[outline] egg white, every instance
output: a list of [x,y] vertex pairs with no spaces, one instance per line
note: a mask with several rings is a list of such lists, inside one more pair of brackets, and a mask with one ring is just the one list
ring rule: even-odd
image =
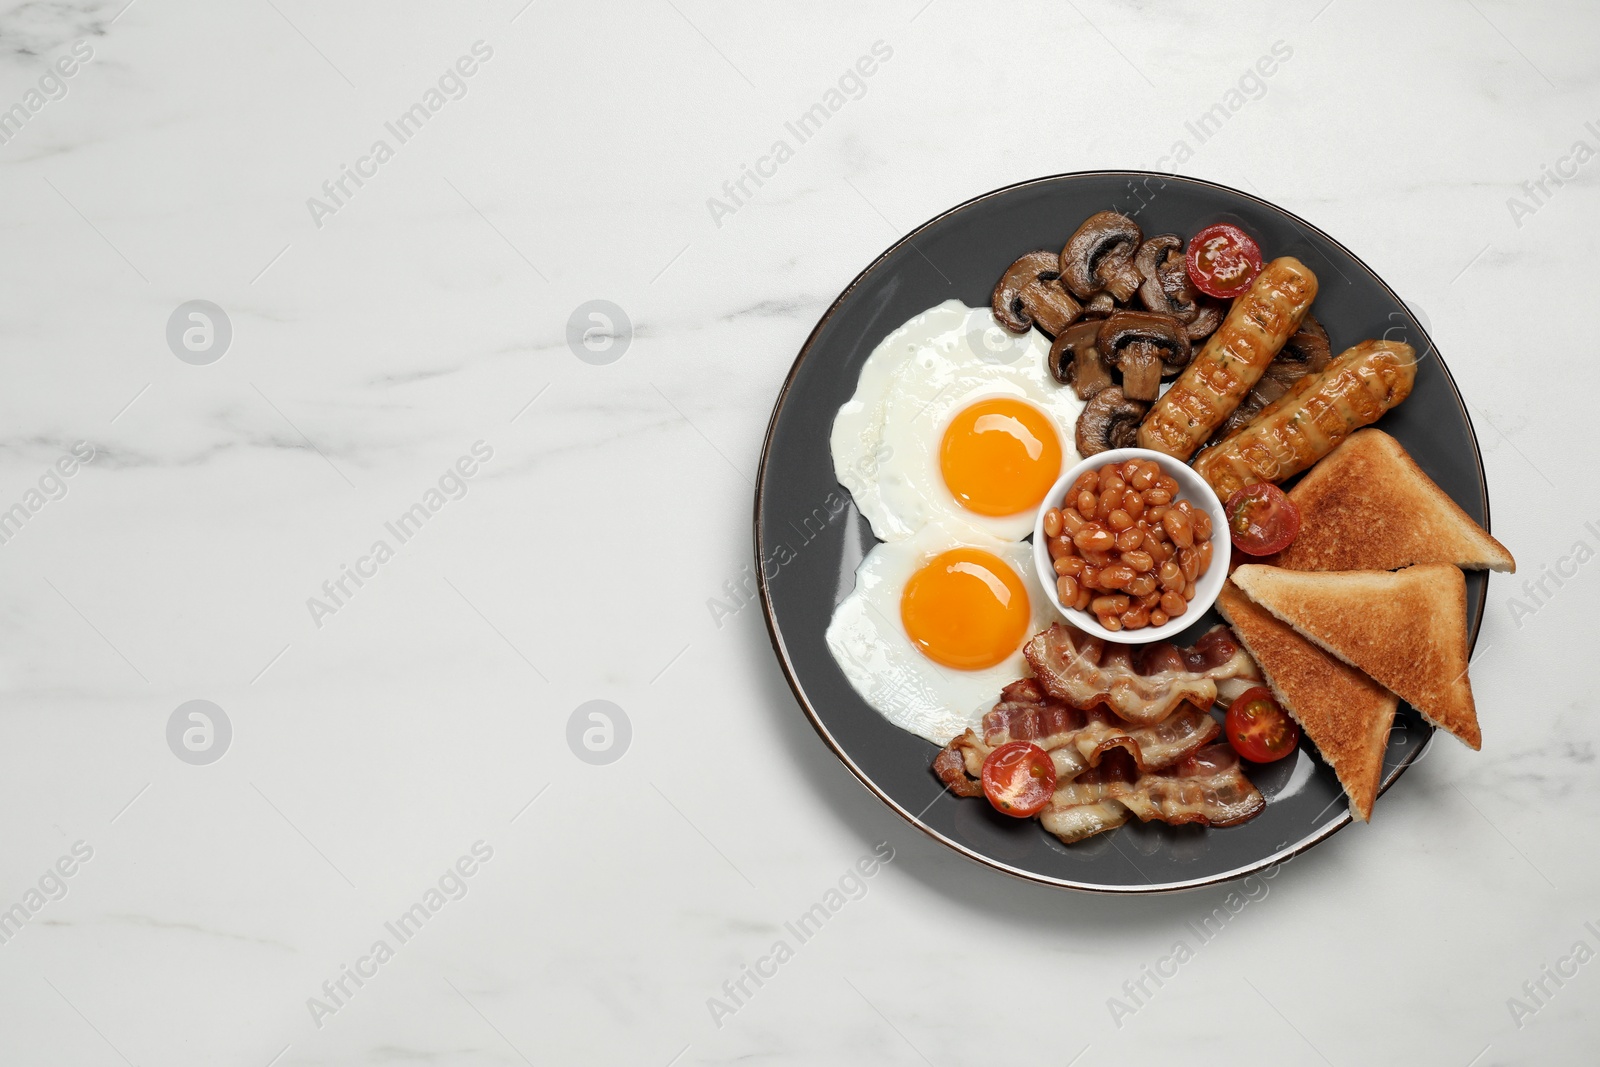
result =
[[[903,540],[875,545],[856,570],[854,590],[836,607],[825,638],[835,661],[862,699],[896,725],[941,746],[981,721],[982,715],[994,706],[1004,685],[1030,674],[1020,648],[1031,636],[1051,624],[1054,612],[1038,580],[1029,544],[1003,541],[976,530],[933,522]],[[1010,565],[1020,578],[1029,598],[1030,625],[1016,651],[995,667],[969,671],[946,667],[926,657],[906,633],[901,620],[901,596],[908,580],[938,554],[961,546],[986,550]]]
[[853,396],[838,411],[829,440],[837,478],[850,493],[880,541],[906,540],[930,522],[975,529],[1007,541],[1019,541],[1032,531],[1037,508],[1002,517],[981,515],[962,506],[944,483],[939,454],[945,429],[956,414],[979,400],[997,396],[1021,399],[1044,413],[1055,428],[1062,450],[1063,471],[1079,461],[1073,434],[1084,403],[1048,374],[1048,341],[1036,331],[1016,336],[997,324],[989,308],[970,308],[952,299],[912,318],[884,338],[864,364]]

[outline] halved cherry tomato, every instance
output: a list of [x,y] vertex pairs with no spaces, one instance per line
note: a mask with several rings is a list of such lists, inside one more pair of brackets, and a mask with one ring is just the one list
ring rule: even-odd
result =
[[1232,298],[1246,291],[1262,268],[1263,262],[1260,250],[1255,241],[1239,228],[1224,222],[1203,229],[1189,240],[1186,256],[1188,274],[1196,286],[1209,295],[1221,298]]
[[1298,506],[1277,486],[1269,483],[1255,483],[1235,491],[1228,499],[1225,506],[1231,540],[1238,550],[1248,555],[1265,556],[1281,551],[1292,542],[1300,530],[1301,518]]
[[1226,714],[1224,728],[1228,741],[1241,757],[1252,762],[1273,762],[1295,751],[1299,740],[1299,727],[1279,706],[1269,689],[1257,686],[1245,691],[1230,706]]
[[985,794],[995,808],[1005,814],[1023,818],[1036,814],[1046,806],[1055,791],[1057,779],[1053,764],[1045,750],[1029,742],[1012,741],[992,751],[982,766],[981,779]]

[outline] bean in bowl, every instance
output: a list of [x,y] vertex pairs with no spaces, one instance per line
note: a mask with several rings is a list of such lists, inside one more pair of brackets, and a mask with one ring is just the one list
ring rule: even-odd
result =
[[1179,484],[1154,461],[1132,459],[1086,472],[1077,479],[1058,506],[1047,511],[1042,522],[1055,572],[1059,599],[1063,607],[1092,612],[1102,627],[1113,632],[1163,625],[1187,611],[1199,578],[1207,572],[1212,559],[1212,520],[1205,510],[1178,498]]

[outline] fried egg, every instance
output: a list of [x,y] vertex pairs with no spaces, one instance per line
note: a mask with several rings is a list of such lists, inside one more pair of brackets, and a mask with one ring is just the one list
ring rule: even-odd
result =
[[1083,406],[1072,390],[1054,381],[1047,368],[1048,341],[1036,331],[1016,336],[997,324],[989,308],[970,308],[953,299],[917,315],[889,334],[874,350],[862,368],[854,395],[838,411],[829,440],[836,473],[881,542],[903,541],[931,522],[972,528],[1006,541],[1019,541],[1031,532],[1038,506],[1062,470],[1078,463],[1073,431]]
[[856,570],[854,589],[836,608],[826,634],[826,643],[844,675],[867,703],[898,726],[940,745],[981,722],[982,715],[994,706],[1003,687],[1028,673],[1021,649],[1031,636],[1049,625],[1052,609],[1039,583],[1028,544],[1001,540],[967,527],[952,527],[933,521],[906,539],[875,545]]

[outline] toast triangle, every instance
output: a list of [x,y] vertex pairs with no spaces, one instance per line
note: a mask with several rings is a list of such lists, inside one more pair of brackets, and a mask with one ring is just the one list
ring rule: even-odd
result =
[[1238,567],[1231,579],[1250,598],[1329,653],[1364,672],[1415,707],[1428,721],[1454,734],[1473,749],[1481,749],[1481,735],[1468,675],[1465,581],[1461,571],[1451,564],[1420,564],[1398,571],[1299,572],[1255,564]]
[[1295,719],[1336,775],[1348,797],[1353,815],[1368,822],[1382,777],[1384,755],[1399,698],[1365,674],[1327,653],[1258,605],[1231,583],[1225,584],[1215,605],[1256,663],[1281,706]]
[[1429,478],[1395,439],[1377,429],[1364,429],[1352,434],[1309,472],[1287,495],[1300,507],[1302,523],[1298,538],[1277,556],[1260,562],[1301,571],[1391,570],[1419,563],[1449,563],[1463,568],[1513,572],[1516,564],[1509,551],[1475,522]]

